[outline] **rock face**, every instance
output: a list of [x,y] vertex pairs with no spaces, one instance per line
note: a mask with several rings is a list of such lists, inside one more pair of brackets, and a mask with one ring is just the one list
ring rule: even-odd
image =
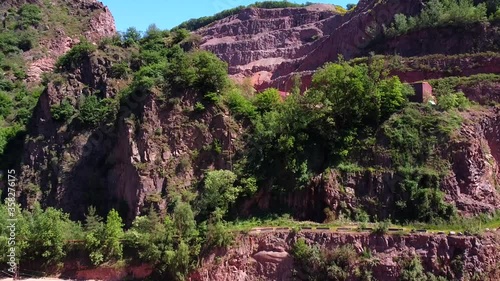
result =
[[[32,119],[22,161],[22,181],[25,187],[21,198],[23,205],[30,206],[37,200],[46,206],[58,206],[76,219],[81,219],[88,206],[96,206],[101,213],[106,213],[112,208],[118,209],[130,223],[140,212],[152,207],[164,212],[169,196],[173,193],[195,184],[207,168],[228,169],[230,165],[230,152],[238,142],[239,128],[226,113],[215,106],[209,107],[201,113],[194,111],[194,104],[202,98],[193,92],[172,94],[169,101],[159,98],[164,94],[151,92],[131,95],[117,113],[117,121],[112,124],[103,124],[97,128],[86,126],[75,118],[67,126],[53,119],[50,108],[65,99],[76,105],[83,97],[98,92],[101,98],[114,97],[128,82],[110,77],[111,67],[124,54],[106,50],[82,59],[81,64],[63,79],[49,83],[40,98]],[[211,149],[215,142],[220,146],[220,153]]]
[[[425,269],[436,274],[447,276],[454,276],[458,280],[467,279],[475,275],[483,280],[498,280],[499,276],[498,267],[500,260],[500,233],[489,233],[480,237],[470,236],[422,235],[381,236],[362,233],[338,233],[302,231],[297,234],[286,232],[280,232],[250,235],[238,237],[236,245],[228,250],[215,251],[205,258],[201,268],[190,277],[191,281],[230,280],[252,281],[257,280],[295,280],[292,273],[294,266],[294,260],[290,252],[297,239],[302,238],[310,245],[331,249],[345,245],[352,245],[358,254],[369,250],[372,254],[370,260],[374,261],[371,268],[375,280],[393,281],[398,280],[402,266],[401,259],[412,256],[419,256]],[[352,271],[348,280],[359,280]],[[462,264],[463,271],[455,267],[457,263]]]
[[203,41],[201,47],[214,53],[230,65],[230,73],[239,78],[247,76],[253,76],[254,83],[261,84],[271,79],[274,71],[283,63],[300,59],[319,46],[329,30],[340,24],[342,17],[332,5],[314,5],[303,8],[265,9],[248,8],[235,15],[217,22],[213,25],[201,29],[195,32],[203,37]]
[[388,1],[362,0],[354,11],[343,15],[335,11],[334,6],[324,5],[314,5],[306,8],[268,9],[246,9],[238,14],[219,21],[195,32],[203,37],[202,48],[213,52],[230,65],[230,72],[237,80],[246,77],[251,77],[254,84],[263,89],[271,85],[284,90],[290,87],[292,74],[298,72],[302,73],[315,70],[326,62],[336,60],[340,54],[347,58],[351,58],[361,53],[366,46],[377,36],[381,34],[383,24],[388,25],[396,13],[414,14],[418,12],[422,6],[422,1],[418,0],[405,1],[393,0]]
[[[0,11],[12,8],[18,8],[27,3],[40,6],[42,13],[59,13],[59,17],[65,18],[69,17],[71,22],[65,24],[72,25],[78,25],[78,30],[60,23],[49,20],[38,27],[37,32],[40,38],[36,45],[30,50],[24,53],[23,55],[27,68],[27,82],[32,83],[39,82],[42,74],[53,70],[56,60],[79,42],[82,36],[91,42],[96,43],[106,37],[110,37],[116,34],[115,20],[108,8],[100,2],[95,0],[73,0],[67,1],[53,0],[49,1],[33,0],[8,0],[0,5]],[[51,19],[51,16],[47,15],[45,17]]]

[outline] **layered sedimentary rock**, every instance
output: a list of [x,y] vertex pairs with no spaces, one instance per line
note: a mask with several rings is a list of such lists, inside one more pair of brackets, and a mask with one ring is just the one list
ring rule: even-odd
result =
[[261,88],[271,85],[284,90],[290,87],[292,73],[302,73],[315,70],[326,62],[336,60],[340,54],[347,58],[351,58],[361,53],[366,46],[377,36],[381,34],[383,25],[388,25],[396,13],[415,14],[422,8],[421,0],[403,1],[393,0],[381,2],[366,0],[360,2],[355,10],[346,14],[342,14],[336,11],[334,6],[328,5],[313,5],[305,8],[267,9],[246,9],[238,14],[216,22],[195,32],[203,37],[201,47],[213,52],[230,65],[230,72],[237,80],[246,77],[251,77],[254,84]]

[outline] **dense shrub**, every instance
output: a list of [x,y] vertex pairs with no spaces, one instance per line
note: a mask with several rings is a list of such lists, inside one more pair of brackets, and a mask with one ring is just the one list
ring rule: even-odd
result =
[[65,251],[64,247],[66,242],[70,235],[79,231],[80,227],[69,219],[69,215],[50,207],[45,210],[41,210],[40,206],[36,206],[32,213],[27,217],[28,225],[28,236],[27,238],[29,246],[26,250],[26,256],[31,260],[43,260],[48,264],[53,264],[62,261],[62,259],[65,255]]
[[228,211],[229,207],[235,202],[238,196],[241,191],[241,187],[235,186],[236,176],[233,172],[225,170],[216,170],[207,172],[204,181],[204,187],[201,193],[200,200],[200,209],[203,213],[208,214],[213,212],[217,209],[221,211],[223,215]]
[[277,108],[281,101],[281,97],[279,92],[277,89],[271,88],[270,88],[257,95],[254,103],[258,110],[262,112],[267,112]]
[[487,9],[485,4],[483,3],[476,5],[475,6],[472,0],[430,0],[426,6],[422,11],[421,14],[415,17],[408,17],[402,14],[395,15],[394,21],[390,27],[385,30],[386,35],[390,37],[398,36],[414,30],[430,27],[453,25],[460,25],[487,20]]
[[9,95],[3,92],[0,92],[0,120],[1,120],[7,117],[12,111],[13,102]]
[[111,210],[108,214],[106,221],[106,223],[102,223],[101,220],[91,209],[86,218],[86,227],[88,232],[85,238],[85,244],[86,248],[89,253],[89,257],[95,266],[107,261],[120,259],[122,257],[123,251],[121,240],[124,235],[122,219],[115,210]]
[[83,98],[80,103],[78,119],[83,123],[88,125],[95,126],[109,119],[115,113],[116,107],[113,100],[109,99],[100,99],[95,95],[91,95]]
[[94,52],[98,48],[88,41],[83,39],[81,42],[76,45],[70,50],[65,54],[58,59],[56,66],[59,70],[75,68],[79,63],[81,63],[84,58],[88,58],[90,54]]
[[140,32],[134,27],[129,27],[122,35],[122,40],[124,45],[126,46],[130,46],[136,43],[138,43],[142,36]]
[[296,268],[296,273],[295,275],[298,280],[323,280],[334,281],[349,280],[349,278],[354,272],[355,267],[359,258],[353,247],[349,245],[340,247],[332,250],[322,250],[317,246],[308,246],[303,239],[298,239],[292,249],[292,254]]
[[119,79],[126,79],[128,76],[130,71],[131,71],[127,63],[122,62],[120,63],[116,63],[112,65],[111,70],[111,77]]
[[18,27],[22,29],[25,29],[31,26],[36,27],[37,27],[40,22],[42,19],[42,14],[40,8],[35,4],[24,4],[19,10],[18,12],[19,16],[19,20]]
[[73,116],[75,112],[75,108],[74,107],[70,101],[66,99],[65,99],[58,105],[53,105],[51,108],[51,112],[53,119],[57,120],[58,121],[65,121],[69,119]]
[[242,95],[238,89],[233,89],[226,95],[225,100],[231,111],[236,117],[254,118],[256,114],[256,108],[251,101]]

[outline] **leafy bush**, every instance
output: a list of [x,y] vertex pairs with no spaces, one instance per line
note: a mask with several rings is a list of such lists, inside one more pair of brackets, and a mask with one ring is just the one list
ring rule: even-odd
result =
[[91,95],[83,98],[80,103],[78,119],[83,123],[88,125],[95,126],[107,120],[115,113],[116,107],[113,100],[107,99],[100,99],[95,95]]
[[51,113],[54,120],[61,121],[69,120],[74,114],[75,113],[75,109],[71,102],[69,100],[65,99],[58,105],[53,105],[51,108]]
[[195,107],[194,105],[194,110],[198,112],[203,112],[205,110],[205,106],[200,102],[196,102]]
[[104,262],[114,259],[119,259],[122,257],[123,251],[121,240],[124,236],[122,219],[115,210],[111,210],[108,214],[105,225],[100,222],[100,218],[91,212],[87,217],[87,222],[86,226],[89,232],[86,234],[85,241],[86,248],[89,252],[89,257],[94,265],[98,265]]
[[56,67],[60,69],[60,70],[65,69],[71,69],[77,67],[78,64],[81,63],[84,58],[88,58],[97,48],[91,43],[84,39],[76,45],[64,55],[60,57],[56,63]]
[[235,186],[236,176],[233,172],[225,170],[208,171],[205,177],[203,190],[200,197],[200,209],[204,214],[208,214],[218,209],[224,214],[228,211],[229,208],[236,200],[241,191],[241,187]]
[[309,246],[306,244],[304,239],[300,238],[293,246],[291,254],[294,258],[294,262],[299,273],[295,276],[300,277],[299,280],[348,280],[352,273],[359,258],[357,253],[351,245],[344,246],[331,250],[321,250],[316,246]]
[[42,19],[42,14],[40,9],[37,5],[33,4],[24,4],[19,10],[18,12],[19,16],[19,20],[18,27],[22,29],[25,29],[32,26],[36,28]]
[[13,139],[22,129],[19,125],[12,125],[14,126],[6,127],[0,127],[0,156],[1,154],[2,156],[9,141],[9,140]]
[[120,63],[116,63],[112,65],[111,70],[110,76],[114,78],[121,79],[125,79],[127,78],[130,71],[130,68],[129,68],[127,63],[122,62]]
[[483,3],[476,5],[475,6],[472,0],[430,0],[426,6],[422,11],[421,14],[415,17],[408,17],[402,14],[397,14],[394,19],[394,23],[389,28],[385,30],[386,35],[390,37],[398,36],[414,30],[430,27],[433,27],[449,25],[460,25],[487,20],[487,9],[485,4]]
[[280,104],[281,100],[281,98],[280,94],[278,90],[273,88],[270,88],[257,95],[254,103],[259,111],[264,112],[271,111],[272,109],[276,109],[276,107]]
[[28,236],[27,238],[29,245],[26,255],[30,260],[44,260],[48,264],[53,264],[61,261],[65,254],[64,245],[65,247],[65,240],[68,239],[67,234],[78,232],[79,225],[69,220],[69,214],[65,214],[58,210],[49,207],[45,210],[42,210],[38,204],[31,214],[29,220]]
[[134,27],[129,27],[122,35],[122,40],[125,46],[130,46],[136,43],[138,43],[141,38],[142,37],[140,32]]
[[375,234],[380,235],[388,234],[387,233],[390,226],[390,221],[384,220],[386,221],[382,221],[378,222],[372,232]]
[[226,103],[229,107],[234,115],[237,117],[242,117],[251,119],[255,117],[256,113],[256,108],[251,101],[243,96],[239,90],[233,89],[226,95],[225,99]]
[[5,94],[7,93],[0,92],[0,120],[6,118],[12,111],[13,104],[12,100],[9,95]]
[[466,98],[463,92],[458,92],[454,93],[451,93],[443,95],[439,95],[437,98],[437,105],[439,109],[445,111],[450,110],[455,108],[460,109],[464,109],[470,106],[471,102]]

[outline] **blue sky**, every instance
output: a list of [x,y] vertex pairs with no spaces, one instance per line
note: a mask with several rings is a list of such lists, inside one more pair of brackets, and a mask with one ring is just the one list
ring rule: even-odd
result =
[[[152,22],[162,29],[169,29],[176,26],[182,22],[192,18],[197,18],[212,15],[220,11],[238,6],[252,4],[258,0],[139,0],[99,0],[109,7],[115,18],[118,31],[123,31],[132,26],[143,32]],[[356,3],[358,0],[321,0],[317,1],[309,0],[311,2],[317,2],[341,5],[344,6],[349,3]],[[301,3],[305,3],[306,1],[295,0],[289,2]]]

